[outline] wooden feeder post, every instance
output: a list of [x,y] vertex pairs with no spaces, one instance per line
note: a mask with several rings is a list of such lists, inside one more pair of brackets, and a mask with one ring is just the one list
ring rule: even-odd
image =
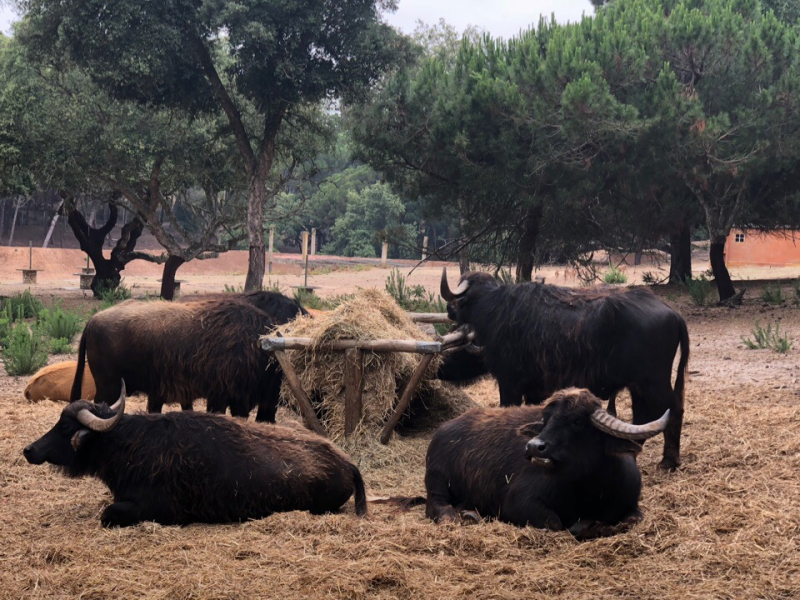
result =
[[345,349],[345,370],[344,374],[345,384],[345,396],[344,429],[345,437],[349,438],[354,431],[361,419],[362,415],[363,373],[363,353],[357,348]]
[[308,252],[309,234],[307,231],[303,231],[301,244],[302,248],[302,260],[304,264],[304,288],[308,288],[308,259],[309,255]]
[[316,238],[317,232],[316,228],[312,228],[311,233],[311,241],[310,252],[311,256],[315,256],[316,254]]
[[24,284],[37,284],[37,272],[39,271],[32,268],[32,241],[29,241],[29,267],[26,269],[16,269],[22,271],[22,279]]
[[383,266],[387,266],[388,252],[388,243],[389,242],[385,241],[382,243],[381,256],[381,260],[380,264]]
[[269,233],[269,237],[268,260],[268,273],[271,274],[273,267],[273,252],[274,232],[274,228],[270,228]]
[[423,238],[422,251],[421,259],[426,261],[427,257],[428,237],[429,236],[424,236]]

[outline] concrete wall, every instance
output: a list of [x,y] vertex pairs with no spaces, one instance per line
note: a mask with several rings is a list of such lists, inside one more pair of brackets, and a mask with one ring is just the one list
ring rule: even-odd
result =
[[757,231],[733,229],[726,240],[725,253],[727,266],[761,265],[766,266],[800,266],[800,231],[790,231],[771,233],[762,233]]

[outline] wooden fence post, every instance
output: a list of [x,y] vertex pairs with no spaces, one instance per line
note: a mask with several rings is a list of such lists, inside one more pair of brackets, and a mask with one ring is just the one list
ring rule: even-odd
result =
[[316,236],[317,232],[316,228],[312,228],[311,233],[311,240],[310,255],[315,257],[316,253]]
[[427,257],[428,237],[429,236],[424,236],[423,238],[422,253],[421,259],[426,261]]
[[387,263],[388,255],[388,243],[389,242],[385,241],[382,243],[381,256],[381,260],[380,264],[384,267]]
[[304,230],[301,234],[301,259],[304,264],[308,254],[309,232]]
[[271,274],[273,267],[273,254],[274,232],[274,228],[270,228],[269,235],[268,263],[268,273]]
[[348,438],[355,430],[361,419],[362,415],[363,373],[363,353],[357,348],[345,349],[345,371],[344,375],[345,383],[345,414],[344,429],[345,437]]

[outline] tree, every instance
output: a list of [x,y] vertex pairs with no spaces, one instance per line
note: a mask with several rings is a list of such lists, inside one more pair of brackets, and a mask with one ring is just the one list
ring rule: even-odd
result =
[[153,0],[122,0],[111,7],[102,0],[19,0],[27,16],[18,34],[23,43],[42,56],[64,56],[90,73],[94,81],[114,97],[139,101],[151,105],[200,111],[219,110],[224,113],[233,136],[247,184],[247,229],[250,252],[246,289],[261,288],[265,268],[264,227],[265,188],[274,163],[279,133],[283,125],[296,126],[302,119],[302,108],[330,99],[354,97],[363,86],[373,83],[402,53],[402,40],[380,18],[380,11],[393,8],[391,1],[357,0],[263,0],[192,2],[181,0],[169,3]]

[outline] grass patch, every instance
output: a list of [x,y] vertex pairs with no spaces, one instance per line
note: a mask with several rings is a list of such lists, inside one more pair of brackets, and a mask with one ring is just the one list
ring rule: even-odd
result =
[[627,283],[628,279],[627,275],[625,273],[612,263],[609,270],[604,273],[603,278],[604,283],[617,285]]
[[774,330],[772,324],[762,327],[757,319],[751,332],[752,338],[741,337],[742,341],[748,349],[770,349],[778,353],[785,353],[794,345],[787,333],[781,335],[779,323],[775,323]]
[[770,304],[779,305],[784,303],[786,299],[785,295],[784,295],[779,281],[774,285],[767,284],[762,290],[761,295],[761,299],[765,302]]
[[707,278],[705,274],[701,274],[698,278],[687,279],[685,283],[691,303],[697,306],[706,306],[709,302],[713,289],[711,281]]
[[3,307],[11,321],[35,318],[44,307],[41,301],[31,294],[30,290],[25,290],[24,292],[15,294],[6,298]]
[[44,334],[53,339],[65,339],[69,341],[81,330],[82,318],[77,314],[65,311],[59,307],[52,309],[41,309],[38,320],[43,330]]
[[37,371],[47,363],[47,341],[38,324],[29,325],[21,321],[11,332],[8,345],[3,354],[4,365],[7,373],[13,376],[28,375]]
[[52,338],[50,341],[50,354],[56,355],[63,354],[69,354],[74,352],[74,347],[72,344],[71,339],[67,338]]
[[98,311],[108,308],[117,304],[122,301],[130,299],[132,296],[130,289],[124,284],[124,278],[117,286],[109,285],[101,285],[98,287],[99,297],[101,303]]

